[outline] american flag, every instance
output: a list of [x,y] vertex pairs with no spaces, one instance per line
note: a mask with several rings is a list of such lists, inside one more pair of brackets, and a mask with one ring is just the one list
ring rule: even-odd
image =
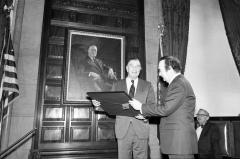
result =
[[2,71],[1,79],[0,96],[0,102],[3,113],[2,111],[2,114],[4,118],[8,113],[8,105],[10,105],[19,95],[19,88],[17,80],[17,76],[15,59],[13,47],[12,42],[10,34],[6,41],[4,48],[3,46],[2,55],[1,65]]

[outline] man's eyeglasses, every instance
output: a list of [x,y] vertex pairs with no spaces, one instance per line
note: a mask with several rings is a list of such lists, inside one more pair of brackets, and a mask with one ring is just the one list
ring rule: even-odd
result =
[[209,115],[203,114],[195,114],[198,116],[207,116]]

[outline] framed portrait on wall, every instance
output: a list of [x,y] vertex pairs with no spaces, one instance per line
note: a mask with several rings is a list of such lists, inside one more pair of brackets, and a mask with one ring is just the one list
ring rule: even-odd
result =
[[124,78],[125,68],[125,40],[124,36],[108,34],[89,32],[74,30],[69,30],[68,33],[66,64],[65,92],[64,92],[65,102],[81,102],[88,101],[86,92],[103,91],[110,91],[111,88],[114,81]]

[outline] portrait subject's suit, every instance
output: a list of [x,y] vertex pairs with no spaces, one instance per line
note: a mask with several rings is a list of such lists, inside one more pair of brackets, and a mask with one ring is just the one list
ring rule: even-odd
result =
[[162,153],[167,154],[175,154],[179,155],[190,154],[197,154],[198,150],[197,143],[197,136],[195,130],[194,116],[195,106],[195,101],[196,101],[194,93],[190,84],[183,75],[177,75],[169,85],[166,91],[167,91],[165,96],[163,100],[160,105],[152,104],[153,105],[145,104],[142,105],[142,111],[143,115],[150,116],[162,116],[160,124],[160,142]]
[[[116,116],[115,129],[116,137],[117,139],[121,139],[125,137],[128,132],[130,126],[131,127],[132,126],[136,134],[139,139],[145,139],[147,140],[149,136],[149,123],[145,121],[134,118],[136,117]],[[146,103],[151,104],[155,103],[155,97],[153,88],[150,82],[145,81],[140,79],[138,79],[138,83],[134,97],[136,99],[142,102],[142,103]],[[121,80],[113,84],[113,88],[111,89],[114,91],[126,91],[124,92],[128,93],[126,82],[126,79],[122,80]]]
[[94,82],[96,90],[99,91],[109,91],[111,89],[112,85],[112,84],[114,80],[108,78],[108,73],[109,67],[105,64],[102,61],[102,60],[95,58],[95,60],[94,61],[87,57],[85,62],[85,66],[84,71],[85,72],[89,74],[89,72],[93,72],[99,75],[101,77],[97,79],[92,78],[90,79]]
[[102,62],[102,60],[95,58],[94,62],[93,60],[91,60],[88,56],[86,59],[87,64],[85,68],[85,71],[89,72],[93,72],[98,74],[102,76],[101,77],[104,79],[107,78],[106,73],[108,71],[108,67]]

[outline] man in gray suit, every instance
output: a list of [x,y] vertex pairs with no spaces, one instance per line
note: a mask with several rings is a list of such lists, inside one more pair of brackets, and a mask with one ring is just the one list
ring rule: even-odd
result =
[[[115,130],[116,136],[118,143],[118,159],[147,159],[148,144],[149,130],[149,125],[148,120],[140,115],[135,118],[134,117],[120,116],[116,116]],[[134,87],[133,95],[135,99],[139,100],[142,103],[149,105],[155,104],[155,97],[153,88],[151,83],[138,78],[141,70],[141,65],[139,59],[134,59],[130,59],[126,67],[128,75],[126,79],[120,80],[113,84],[112,91],[125,91],[130,95],[132,91],[132,87]],[[96,101],[97,100],[92,100],[94,106],[100,106],[100,102]]]
[[181,66],[180,62],[177,58],[170,56],[165,56],[160,59],[159,66],[159,75],[169,84],[167,90],[166,94],[163,100],[159,105],[153,104],[143,103],[137,99],[132,99],[134,100],[128,102],[132,105],[134,109],[139,110],[145,116],[161,116],[160,129],[160,144],[161,150],[163,154],[167,154],[170,159],[194,159],[194,154],[197,154],[198,149],[197,146],[197,136],[194,127],[194,117],[195,105],[196,99],[192,88],[190,84],[186,79],[181,73]]

